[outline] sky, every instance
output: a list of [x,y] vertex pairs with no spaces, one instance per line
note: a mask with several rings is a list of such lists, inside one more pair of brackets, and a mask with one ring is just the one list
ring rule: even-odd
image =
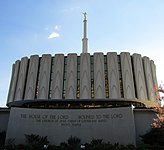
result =
[[41,56],[43,54],[51,54],[52,56],[57,53],[64,53],[65,55],[69,53],[76,53],[80,54],[82,51],[82,45],[81,41],[83,34],[83,17],[82,12],[87,12],[88,47],[89,53],[93,54],[95,52],[102,52],[105,54],[108,52],[130,52],[131,55],[135,53],[141,54],[143,56],[147,56],[155,62],[157,72],[158,84],[164,86],[164,68],[163,70],[164,61],[164,0],[61,0],[63,1],[52,0],[0,0],[0,106],[5,106],[11,77],[12,65],[15,61],[20,59],[25,56],[29,57],[32,55],[37,54]]

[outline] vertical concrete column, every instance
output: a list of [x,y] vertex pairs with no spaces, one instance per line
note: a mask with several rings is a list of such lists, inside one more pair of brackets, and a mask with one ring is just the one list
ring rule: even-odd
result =
[[90,66],[90,54],[88,53],[82,53],[80,56],[80,99],[91,99],[91,77],[90,73],[91,75]]
[[124,98],[132,99],[136,98],[135,97],[134,83],[132,69],[131,58],[130,53],[126,52],[122,52],[120,55],[121,61],[121,66],[123,85]]
[[67,59],[67,66],[66,81],[66,99],[76,99],[77,85],[77,54],[68,54]]
[[107,62],[108,78],[109,94],[109,98],[121,98],[120,89],[119,77],[118,64],[117,53],[115,52],[108,52],[107,55]]
[[64,66],[64,55],[62,54],[56,54],[54,58],[53,59],[52,74],[51,79],[52,77],[51,86],[51,99],[62,99],[63,82],[63,78]]
[[155,97],[156,100],[159,100],[160,96],[158,91],[155,90],[158,88],[158,85],[156,73],[156,67],[153,60],[152,61],[151,59],[150,64],[152,75],[153,84]]
[[30,58],[28,73],[27,78],[26,87],[24,99],[27,100],[34,100],[36,95],[37,78],[38,73],[39,61],[39,56],[37,55],[32,55]]
[[97,99],[99,98],[104,99],[106,98],[105,91],[105,81],[104,66],[104,57],[103,53],[94,53],[94,98]]
[[145,56],[144,58],[143,56],[143,62],[145,77],[146,84],[148,99],[151,100],[155,100],[154,85],[153,87],[152,75],[150,66],[150,62],[149,58]]
[[23,100],[24,93],[26,81],[28,65],[28,58],[26,57],[24,57],[21,59],[19,73],[18,77],[19,81],[18,79],[17,84],[15,95],[15,99],[14,97],[15,101],[22,100]]
[[7,100],[7,104],[14,101],[14,97],[16,89],[16,87],[18,76],[19,70],[20,62],[18,59],[15,63],[14,65],[13,63],[12,70],[12,74],[11,78],[9,91]]
[[142,58],[140,54],[133,54],[132,56],[133,62],[133,66],[134,74],[135,82],[136,94],[138,95],[136,95],[138,99],[143,100],[147,100],[148,98],[147,99],[147,94],[145,80],[143,68]]
[[50,76],[51,68],[51,55],[49,54],[46,54],[42,55],[42,57],[40,63],[39,77],[38,84],[38,95],[37,99],[48,99],[49,91]]

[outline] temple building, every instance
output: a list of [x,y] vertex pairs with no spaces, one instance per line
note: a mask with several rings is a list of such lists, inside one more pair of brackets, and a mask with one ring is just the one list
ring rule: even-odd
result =
[[101,101],[110,101],[114,104],[119,104],[119,102],[122,104],[128,102],[128,101],[134,105],[138,106],[142,106],[147,104],[150,102],[154,103],[158,102],[158,98],[157,94],[153,91],[156,86],[157,88],[157,80],[156,75],[155,66],[154,62],[147,57],[143,57],[139,54],[135,54],[131,55],[127,52],[122,52],[120,55],[115,52],[109,52],[105,55],[102,53],[94,53],[92,56],[88,53],[83,53],[79,56],[76,54],[69,54],[65,57],[64,54],[56,54],[53,56],[49,54],[45,54],[40,57],[38,55],[34,55],[29,58],[25,57],[20,60],[16,61],[13,66],[12,76],[8,98],[7,105],[10,106],[22,106],[30,104],[36,101],[39,106],[39,102],[45,101],[45,103],[54,102],[57,100],[69,100],[78,101],[97,101],[98,98],[100,102]]
[[[140,141],[140,136],[149,130],[155,114],[149,107],[154,107],[159,105],[159,93],[154,90],[157,86],[156,67],[153,60],[150,60],[149,57],[138,54],[131,54],[128,52],[122,52],[119,54],[115,52],[108,52],[105,54],[102,52],[97,52],[91,55],[88,51],[87,26],[87,20],[86,13],[84,13],[84,33],[82,41],[82,53],[79,55],[75,53],[61,54],[53,54],[33,55],[29,57],[24,57],[19,60],[16,60],[12,67],[12,72],[7,101],[8,111],[6,111],[8,115],[8,120],[6,126],[7,139],[11,138],[15,139],[16,143],[24,143],[24,134],[36,134],[44,136],[47,136],[51,143],[58,144],[70,136],[76,136],[82,139],[83,142],[87,142],[93,139],[101,139],[112,142],[110,143],[132,144],[134,145]],[[19,133],[12,129],[16,127],[20,129]],[[0,120],[2,115],[1,110],[0,113]]]

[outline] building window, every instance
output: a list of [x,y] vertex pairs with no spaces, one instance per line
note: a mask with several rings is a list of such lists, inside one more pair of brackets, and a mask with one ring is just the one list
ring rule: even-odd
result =
[[109,98],[109,91],[108,80],[108,76],[107,63],[107,55],[104,55],[104,67],[105,81],[105,88],[106,98]]
[[92,55],[90,58],[90,63],[91,77],[91,98],[94,98],[94,58]]
[[64,59],[64,66],[63,79],[63,87],[62,98],[65,99],[66,93],[66,80],[67,66],[67,56],[65,56]]
[[77,91],[76,96],[78,100],[80,97],[80,56],[78,56],[77,59]]
[[35,98],[36,100],[38,96],[39,86],[39,81],[40,69],[41,61],[41,57],[39,57],[38,70],[37,76],[36,87],[35,94]]
[[135,68],[132,56],[131,57],[131,62],[132,66],[131,64],[132,68],[132,72],[134,85],[135,97],[138,98],[137,95],[137,91],[136,80],[134,70],[134,66]]
[[52,93],[52,87],[53,77],[52,79],[53,73],[54,62],[54,58],[53,56],[51,63],[51,68],[50,77],[49,90],[49,99],[51,99]]
[[122,75],[121,68],[121,64],[120,55],[117,55],[118,63],[119,79],[120,83],[120,88],[121,98],[124,98],[123,85]]

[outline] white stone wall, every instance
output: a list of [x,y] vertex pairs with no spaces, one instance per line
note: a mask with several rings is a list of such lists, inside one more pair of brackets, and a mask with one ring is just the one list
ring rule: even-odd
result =
[[150,63],[151,71],[152,71],[153,85],[154,89],[155,99],[156,100],[160,99],[159,91],[158,93],[156,90],[158,87],[158,85],[156,73],[156,67],[153,60],[151,60]]
[[143,56],[143,63],[145,76],[146,84],[147,92],[148,96],[148,100],[153,100],[154,102],[155,98],[154,88],[152,74],[150,64],[150,59],[149,58],[145,56],[144,58]]
[[121,98],[120,89],[119,75],[118,66],[117,53],[115,52],[111,52],[107,53],[107,61],[108,77],[109,93],[109,98]]
[[18,77],[19,69],[20,62],[18,59],[15,63],[14,65],[13,63],[12,70],[12,74],[11,78],[9,91],[8,96],[7,103],[13,102],[14,100],[15,91]]
[[142,100],[154,100],[158,99],[159,93],[154,92],[155,87],[157,87],[157,83],[156,70],[154,62],[147,57],[143,57],[139,54],[135,54],[131,55],[127,52],[120,53],[120,55],[115,52],[108,52],[106,56],[102,53],[94,53],[94,55],[90,55],[89,53],[82,53],[79,57],[75,53],[64,56],[64,54],[56,54],[54,57],[49,54],[45,54],[40,57],[37,55],[32,55],[29,59],[25,57],[20,60],[16,61],[12,68],[12,73],[8,96],[7,103],[8,104],[14,101],[26,100],[45,99],[92,99],[104,99],[108,98],[113,100],[123,98],[133,100],[137,99]]
[[82,53],[80,56],[80,99],[91,99],[91,77],[90,62],[90,54],[88,53]]
[[39,57],[38,55],[34,55],[30,57],[29,67],[28,72],[26,86],[25,95],[24,99],[26,100],[30,99],[28,100],[32,100],[35,99],[36,95],[36,91],[37,79],[39,64]]
[[48,99],[49,97],[49,86],[50,80],[51,64],[51,56],[52,55],[44,54],[41,59],[40,64],[39,77],[38,84],[37,99]]
[[77,83],[77,54],[68,54],[67,59],[67,64],[66,79],[66,99],[76,99]]
[[153,110],[149,109],[134,109],[134,118],[135,122],[136,136],[136,143],[142,143],[141,140],[142,139],[141,136],[145,134],[150,131],[150,130],[152,127],[152,123],[153,123],[155,118],[157,118],[156,114]]
[[[128,145],[126,144],[131,144],[135,145],[136,143],[135,125],[133,113],[133,109],[130,107],[115,108],[87,109],[44,109],[24,108],[20,108],[12,107],[10,113],[9,121],[7,130],[6,141],[9,139],[15,139],[15,144],[21,144],[25,143],[25,137],[24,139],[25,134],[33,134],[43,136],[47,136],[48,141],[50,141],[50,144],[55,144],[59,145],[62,141],[63,142],[67,141],[69,137],[74,136],[80,138],[82,143],[89,142],[94,139],[103,139],[104,142],[110,142],[113,144],[118,143]],[[19,129],[19,131],[15,129]]]
[[20,65],[20,69],[17,81],[16,89],[15,94],[15,99],[14,97],[15,101],[20,100],[24,99],[23,98],[23,96],[25,88],[26,75],[27,71],[28,63],[28,59],[29,58],[25,57],[21,59]]
[[135,86],[136,90],[137,98],[141,100],[147,100],[148,98],[147,99],[147,94],[145,82],[145,79],[143,67],[142,59],[141,55],[137,54],[133,54],[132,56],[133,62],[134,74],[135,82]]
[[130,53],[124,52],[123,51],[120,55],[121,60],[121,64],[122,78],[123,86],[124,98],[133,99],[135,98],[134,84],[133,75],[132,69],[131,58]]
[[106,98],[105,93],[105,81],[104,66],[104,58],[103,53],[94,53],[94,98],[97,99],[104,99]]
[[51,86],[51,98],[54,99],[62,99],[63,82],[63,77],[64,61],[64,55],[62,54],[56,54],[54,58],[53,59],[52,74],[51,79],[52,77]]

